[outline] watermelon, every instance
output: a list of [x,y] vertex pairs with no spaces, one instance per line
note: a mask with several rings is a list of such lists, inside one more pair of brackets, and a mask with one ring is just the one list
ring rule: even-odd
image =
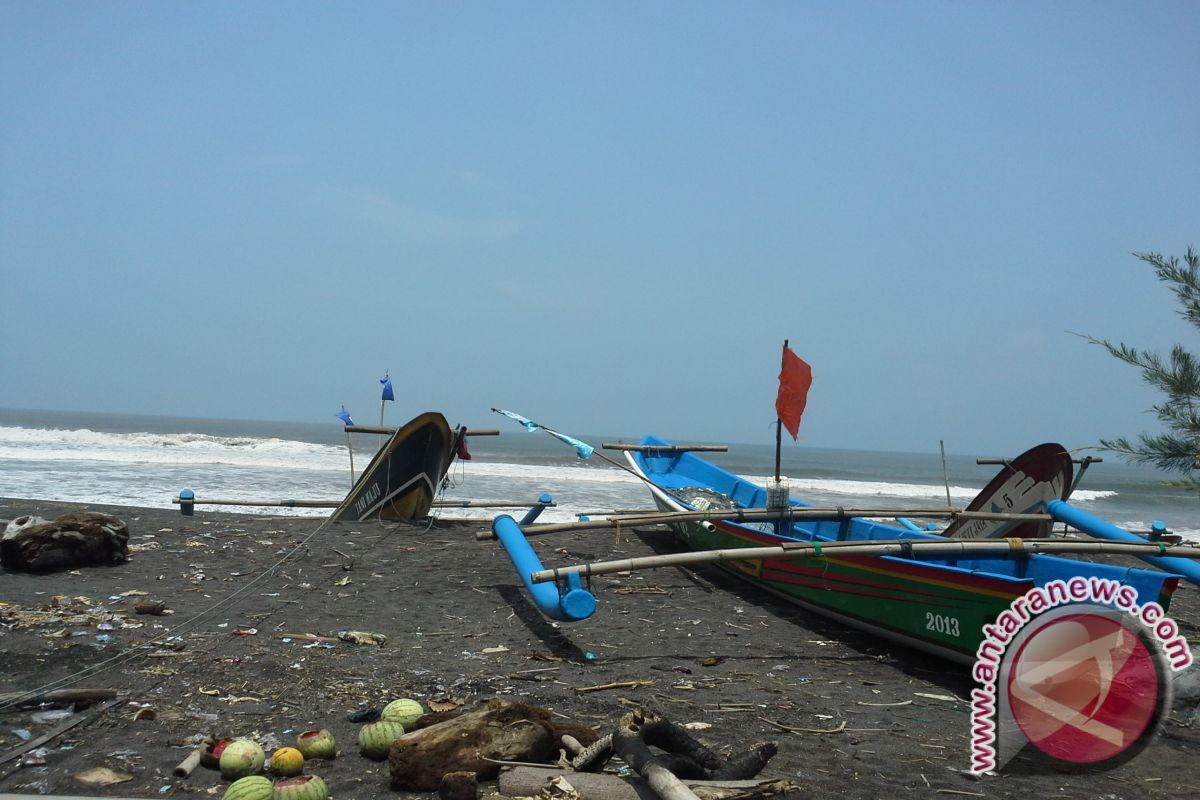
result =
[[273,800],[328,800],[328,789],[323,779],[315,775],[304,775],[295,777],[281,779],[274,784]]
[[222,776],[228,779],[237,779],[256,774],[262,769],[265,761],[265,754],[261,746],[255,741],[248,739],[238,739],[228,744],[224,749],[219,758],[219,766]]
[[228,787],[223,796],[223,800],[272,800],[274,787],[271,780],[263,776],[255,775],[241,778],[235,781]]
[[297,736],[297,747],[306,759],[333,759],[336,755],[336,743],[332,734],[327,729],[304,731]]
[[360,753],[365,757],[377,760],[381,760],[387,757],[392,742],[404,735],[405,731],[404,726],[397,722],[385,719],[363,726],[361,729],[358,738]]
[[231,738],[219,738],[210,741],[206,748],[201,752],[201,764],[212,769],[219,769],[219,758],[227,745],[235,740]]
[[418,701],[412,699],[404,698],[392,701],[383,710],[381,717],[385,720],[396,721],[403,725],[410,730],[417,720],[426,713],[424,709]]

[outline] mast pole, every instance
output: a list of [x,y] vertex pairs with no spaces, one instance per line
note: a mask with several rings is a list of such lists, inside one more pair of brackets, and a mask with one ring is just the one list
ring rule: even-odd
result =
[[[777,409],[777,424],[775,448],[775,469],[774,476],[777,483],[780,479],[781,467],[781,443],[782,421]],[[785,339],[783,344],[783,348],[781,354],[781,375],[785,362],[785,357],[789,340]]]

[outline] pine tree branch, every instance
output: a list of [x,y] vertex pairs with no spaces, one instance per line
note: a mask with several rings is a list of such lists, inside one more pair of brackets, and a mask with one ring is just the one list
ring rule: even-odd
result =
[[[1136,444],[1125,437],[1101,440],[1102,448],[1118,454],[1133,462],[1152,464],[1163,470],[1183,474],[1185,478],[1172,484],[1200,492],[1200,481],[1190,476],[1200,468],[1200,360],[1181,345],[1173,346],[1166,361],[1157,353],[1077,333],[1091,344],[1102,346],[1114,357],[1141,370],[1143,381],[1167,395],[1166,400],[1154,406],[1152,411],[1169,432],[1161,434],[1141,434]],[[1181,306],[1179,313],[1194,327],[1200,328],[1200,257],[1190,245],[1182,265],[1177,258],[1165,258],[1161,254],[1134,252],[1135,256],[1153,267],[1159,280],[1170,285]]]

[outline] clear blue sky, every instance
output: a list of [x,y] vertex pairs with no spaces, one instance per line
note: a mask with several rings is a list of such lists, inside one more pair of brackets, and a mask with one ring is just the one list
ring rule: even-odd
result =
[[454,423],[503,427],[488,407],[504,406],[573,434],[662,435],[711,441],[770,442],[781,341],[787,338],[815,372],[800,444],[878,449],[1002,454],[1049,439],[1080,447],[1106,437],[1157,429],[1138,372],[1067,332],[1078,331],[1158,350],[1197,337],[1175,314],[1174,298],[1131,251],[1181,255],[1200,240],[1200,5],[1194,2],[609,2],[603,3],[1,2],[0,21],[0,275],[4,302],[0,407],[330,422],[343,402],[361,422],[379,419],[378,378],[389,369],[398,395],[388,420],[438,408]]

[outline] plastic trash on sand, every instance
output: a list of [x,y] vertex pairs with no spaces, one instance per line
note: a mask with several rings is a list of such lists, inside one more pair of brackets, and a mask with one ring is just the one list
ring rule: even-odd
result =
[[349,630],[342,630],[335,633],[336,638],[343,641],[355,644],[366,645],[376,645],[381,646],[386,643],[387,639],[385,635],[365,631]]

